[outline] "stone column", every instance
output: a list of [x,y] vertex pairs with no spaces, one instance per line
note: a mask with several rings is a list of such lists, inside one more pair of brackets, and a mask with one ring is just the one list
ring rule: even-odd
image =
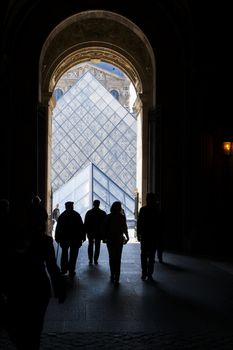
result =
[[161,117],[161,107],[156,107],[158,108],[148,111],[148,131],[149,141],[148,172],[148,191],[156,193],[160,196],[161,188],[161,156],[160,158],[161,150],[161,129],[160,125]]
[[49,106],[51,97],[51,93],[47,93],[42,104],[38,105],[37,120],[37,192],[41,197],[45,204],[46,208],[50,210],[49,206],[48,195],[48,180],[51,181],[48,178],[49,159],[48,154],[49,156],[49,144],[51,137],[49,130],[50,130],[49,121]]

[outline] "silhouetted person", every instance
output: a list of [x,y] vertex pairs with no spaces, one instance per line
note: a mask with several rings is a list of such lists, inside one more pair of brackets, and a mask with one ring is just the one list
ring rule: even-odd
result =
[[42,204],[41,205],[41,200],[39,196],[34,196],[32,200],[31,206],[30,206],[27,219],[28,229],[30,232],[34,232],[38,234],[38,235],[46,233],[47,227],[48,214],[46,210]]
[[137,223],[137,238],[140,243],[141,241],[141,259],[142,279],[144,280],[148,278],[149,280],[153,280],[152,276],[154,271],[155,254],[157,249],[160,242],[160,239],[162,227],[162,218],[161,213],[157,199],[155,193],[147,193],[146,201],[146,205],[140,208]]
[[56,204],[56,206],[53,211],[52,214],[53,225],[57,222],[58,218],[60,215],[60,213],[59,204]]
[[159,197],[157,195],[156,197],[156,201],[159,213],[159,226],[156,228],[160,230],[157,230],[158,239],[157,252],[157,257],[159,262],[162,263],[163,263],[163,259],[164,241],[164,235],[163,231],[164,227],[164,219],[163,214],[161,210]]
[[103,238],[103,228],[106,216],[106,212],[105,211],[100,209],[99,207],[101,202],[97,199],[93,201],[93,208],[87,211],[84,221],[85,230],[87,234],[88,242],[88,251],[89,265],[93,264],[93,254],[94,256],[94,263],[98,265],[98,261],[100,252],[101,241]]
[[7,317],[7,322],[6,327],[11,338],[18,349],[23,350],[27,349],[38,350],[40,346],[40,339],[45,315],[49,301],[52,295],[58,298],[59,302],[65,301],[65,286],[59,268],[56,263],[53,241],[52,237],[45,235],[47,217],[45,208],[41,206],[39,197],[34,197],[32,203],[25,217],[26,223],[19,223],[18,237],[16,247],[9,252],[9,263],[5,266],[8,276],[5,280],[4,291],[6,298],[7,309],[6,313]]
[[65,203],[65,211],[61,213],[58,219],[57,225],[55,231],[55,239],[57,243],[59,243],[62,250],[61,255],[61,270],[64,275],[69,271],[69,276],[74,277],[75,273],[76,263],[80,247],[85,240],[85,236],[84,225],[81,217],[79,213],[74,210],[74,203],[70,201]]
[[11,236],[11,229],[10,204],[7,199],[0,199],[0,276],[1,274],[0,283],[0,329],[6,327],[6,310],[7,306],[6,293],[8,274],[7,272],[9,263],[9,253],[13,249],[11,246],[12,239]]
[[121,266],[121,260],[123,245],[127,243],[129,239],[127,224],[125,215],[122,214],[121,202],[115,201],[112,205],[110,210],[110,214],[106,215],[105,226],[105,236],[104,240],[107,244],[108,251],[109,255],[109,259],[110,271],[111,275],[110,277],[111,281],[117,285],[119,282]]

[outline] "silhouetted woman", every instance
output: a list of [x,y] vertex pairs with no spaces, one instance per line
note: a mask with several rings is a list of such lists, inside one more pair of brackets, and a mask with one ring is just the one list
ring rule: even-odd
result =
[[122,214],[121,201],[117,201],[112,204],[110,211],[110,215],[109,213],[106,217],[105,228],[105,237],[104,241],[108,244],[107,245],[109,256],[109,261],[110,269],[111,277],[110,275],[111,282],[115,283],[116,285],[119,284],[120,273],[121,265],[121,260],[123,245],[127,243],[129,239],[127,224],[125,215]]

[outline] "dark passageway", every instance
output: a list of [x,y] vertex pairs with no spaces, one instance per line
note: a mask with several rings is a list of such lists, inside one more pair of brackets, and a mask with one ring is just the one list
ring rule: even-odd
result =
[[[233,141],[233,119],[228,106],[227,90],[230,65],[227,61],[232,25],[230,3],[186,0],[162,0],[138,2],[126,7],[125,1],[111,2],[105,0],[67,1],[60,4],[56,1],[2,0],[0,18],[1,33],[0,38],[0,101],[2,109],[0,146],[1,154],[1,165],[0,198],[9,199],[14,214],[18,219],[24,214],[24,210],[34,194],[39,195],[51,216],[49,143],[51,132],[51,114],[53,107],[52,93],[57,80],[71,65],[92,59],[102,59],[127,71],[137,90],[141,117],[142,133],[138,147],[140,151],[138,167],[140,171],[139,206],[144,205],[147,191],[157,192],[161,199],[161,205],[165,218],[165,229],[166,249],[173,253],[164,253],[164,265],[156,262],[155,283],[141,281],[139,244],[129,244],[124,249],[122,261],[122,274],[119,287],[115,289],[109,282],[108,259],[105,246],[101,252],[99,265],[90,267],[88,263],[86,242],[82,247],[78,261],[80,269],[72,284],[67,280],[68,297],[65,303],[59,306],[52,298],[47,313],[42,337],[41,350],[56,349],[135,349],[219,349],[233,349],[232,329],[233,319],[233,282],[232,265],[216,263],[217,258],[232,262],[233,160],[232,154],[224,154],[223,143]],[[12,350],[7,338],[1,331],[0,338],[0,349]],[[214,260],[194,257],[195,256],[207,256]]]

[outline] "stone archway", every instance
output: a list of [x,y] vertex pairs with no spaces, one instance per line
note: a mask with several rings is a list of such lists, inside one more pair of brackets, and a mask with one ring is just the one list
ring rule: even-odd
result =
[[42,49],[39,68],[39,110],[43,112],[38,114],[38,124],[43,123],[47,120],[45,127],[42,128],[38,125],[39,132],[46,129],[48,135],[37,138],[47,143],[47,148],[42,145],[42,149],[46,149],[47,168],[46,173],[47,183],[44,190],[47,201],[47,207],[50,208],[50,171],[51,117],[51,112],[54,106],[52,95],[55,86],[60,77],[70,68],[75,65],[93,59],[100,59],[116,66],[122,70],[131,80],[136,90],[139,105],[141,110],[139,124],[140,125],[138,147],[140,150],[137,161],[138,166],[137,174],[140,203],[144,202],[146,192],[151,189],[151,180],[149,174],[149,169],[148,116],[149,112],[155,108],[155,60],[153,51],[147,39],[143,33],[136,25],[126,18],[118,14],[112,12],[96,10],[97,11],[87,11],[79,13],[68,18],[59,24],[49,35]]

